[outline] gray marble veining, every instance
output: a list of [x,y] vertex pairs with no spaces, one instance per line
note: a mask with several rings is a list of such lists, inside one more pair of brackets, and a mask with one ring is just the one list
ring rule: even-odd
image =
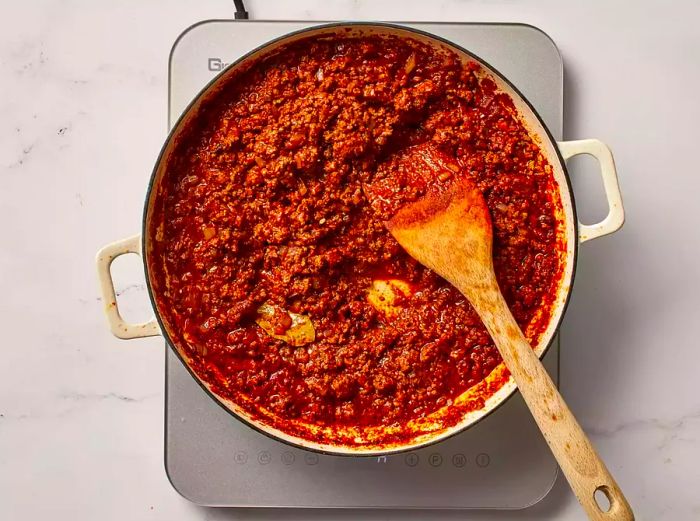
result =
[[[163,473],[163,346],[158,338],[123,344],[110,336],[102,315],[93,263],[94,252],[106,242],[138,232],[146,182],[166,131],[167,56],[173,41],[184,28],[199,19],[231,17],[233,8],[228,0],[124,2],[38,0],[3,4],[0,25],[0,218],[3,245],[0,249],[0,319],[4,331],[0,377],[0,519],[144,520],[161,519],[355,519],[354,513],[222,511],[194,507],[174,493]],[[583,247],[574,295],[562,333],[562,390],[628,496],[640,519],[680,521],[700,519],[700,440],[699,345],[693,325],[700,323],[700,238],[698,230],[697,122],[700,118],[698,4],[678,1],[671,9],[662,1],[629,4],[604,2],[508,1],[318,1],[249,0],[249,12],[257,18],[519,21],[539,26],[555,39],[564,56],[567,96],[565,131],[567,138],[599,137],[609,143],[615,152],[629,218],[623,232]],[[541,504],[521,512],[470,512],[471,519],[583,519],[583,515],[563,482]],[[140,266],[134,258],[114,264],[122,308],[129,317],[146,318],[149,312]],[[586,164],[572,167],[576,194],[584,216],[597,212],[600,189],[588,181]],[[463,519],[462,513],[365,513],[371,519]]]

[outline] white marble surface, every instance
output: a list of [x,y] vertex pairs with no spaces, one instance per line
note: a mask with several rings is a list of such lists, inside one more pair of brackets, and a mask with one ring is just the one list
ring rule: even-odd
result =
[[[295,519],[355,519],[358,512],[298,512],[214,510],[191,506],[170,487],[163,470],[163,345],[158,338],[123,344],[110,336],[102,316],[93,264],[94,251],[108,241],[138,232],[145,183],[165,133],[167,57],[174,38],[194,20],[231,17],[232,7],[227,0],[186,1],[37,1],[4,1],[0,7],[0,219],[3,245],[0,249],[0,323],[4,332],[0,370],[0,520],[86,520]],[[567,75],[566,138],[600,137],[615,150],[628,214],[627,226],[617,235],[587,244],[582,250],[575,295],[563,328],[562,390],[635,507],[638,519],[682,521],[700,519],[700,393],[698,389],[699,344],[694,327],[700,320],[698,173],[696,158],[700,112],[700,38],[697,2],[637,2],[477,1],[248,1],[252,16],[261,19],[351,19],[519,21],[538,25],[553,37],[563,53]],[[562,480],[541,504],[521,512],[428,513],[363,512],[370,519],[584,519]],[[123,305],[131,317],[147,316],[146,294],[136,259],[116,265]],[[575,186],[584,215],[594,219],[603,210],[590,164],[574,166]]]

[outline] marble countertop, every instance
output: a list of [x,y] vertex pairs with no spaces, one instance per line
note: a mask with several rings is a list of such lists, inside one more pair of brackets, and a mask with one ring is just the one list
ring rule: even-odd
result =
[[[182,29],[201,19],[232,17],[232,4],[226,0],[125,2],[36,0],[32,2],[4,2],[0,19],[0,216],[3,244],[0,250],[0,323],[5,330],[0,367],[0,520],[136,520],[245,519],[355,519],[358,512],[225,510],[197,507],[182,499],[171,487],[163,470],[163,346],[160,338],[123,343],[108,334],[95,278],[94,254],[104,243],[138,232],[146,180],[166,132],[167,54]],[[698,390],[699,342],[693,327],[700,322],[700,250],[697,153],[700,76],[699,4],[689,1],[675,3],[671,10],[662,1],[638,3],[530,1],[390,1],[248,0],[250,15],[258,19],[357,19],[527,22],[545,30],[557,43],[565,60],[566,138],[599,137],[615,151],[628,217],[623,231],[582,247],[574,295],[563,329],[561,372],[563,393],[589,433],[641,519],[682,521],[700,519],[700,394]],[[562,479],[536,507],[517,512],[362,512],[368,519],[585,519]],[[122,306],[129,318],[146,318],[150,312],[137,258],[115,264]],[[583,220],[594,221],[605,212],[593,166],[582,160],[571,168]]]

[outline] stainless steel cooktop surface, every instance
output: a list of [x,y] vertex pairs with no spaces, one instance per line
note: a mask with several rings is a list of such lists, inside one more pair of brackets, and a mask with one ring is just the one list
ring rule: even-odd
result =
[[[278,443],[242,424],[211,400],[191,377],[169,348],[166,352],[166,382],[165,465],[169,479],[178,492],[195,503],[212,506],[283,507],[510,509],[528,507],[543,498],[551,490],[558,468],[520,396],[516,394],[497,411],[471,429],[438,444],[414,452],[378,458],[352,458],[320,455]],[[563,74],[561,58],[553,42],[541,31],[531,26],[506,24],[430,23],[402,23],[436,34],[463,46],[490,63],[514,83],[538,111],[556,139],[562,138]],[[275,37],[320,23],[216,20],[199,23],[183,33],[174,44],[170,61],[169,92],[169,125],[173,124],[197,92],[232,60]],[[558,377],[559,341],[557,337],[544,360],[556,382]]]

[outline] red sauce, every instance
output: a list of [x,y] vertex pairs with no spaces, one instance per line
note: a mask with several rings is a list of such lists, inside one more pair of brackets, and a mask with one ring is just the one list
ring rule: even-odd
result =
[[[451,285],[409,258],[384,227],[390,208],[370,204],[365,188],[380,180],[382,169],[397,163],[405,147],[430,141],[458,163],[454,175],[469,175],[483,192],[493,220],[495,272],[512,313],[534,343],[549,322],[553,294],[560,277],[561,230],[556,215],[560,205],[550,165],[519,120],[509,97],[480,77],[478,64],[461,65],[456,55],[439,53],[410,39],[364,38],[301,40],[251,68],[223,87],[206,105],[177,148],[154,205],[153,235],[157,237],[151,259],[151,274],[160,313],[195,370],[219,394],[241,405],[252,417],[272,414],[274,427],[291,432],[295,421],[336,427],[394,425],[429,415],[482,381],[502,360],[474,309]],[[315,341],[298,347],[272,336],[256,323],[258,307],[266,303],[285,311],[270,317],[277,335],[292,327],[287,311],[310,318],[316,333]],[[397,292],[393,315],[384,314],[368,300],[368,290],[377,279],[398,279],[408,284],[409,292]],[[487,388],[493,393],[503,379]],[[448,421],[458,422],[464,410]]]

